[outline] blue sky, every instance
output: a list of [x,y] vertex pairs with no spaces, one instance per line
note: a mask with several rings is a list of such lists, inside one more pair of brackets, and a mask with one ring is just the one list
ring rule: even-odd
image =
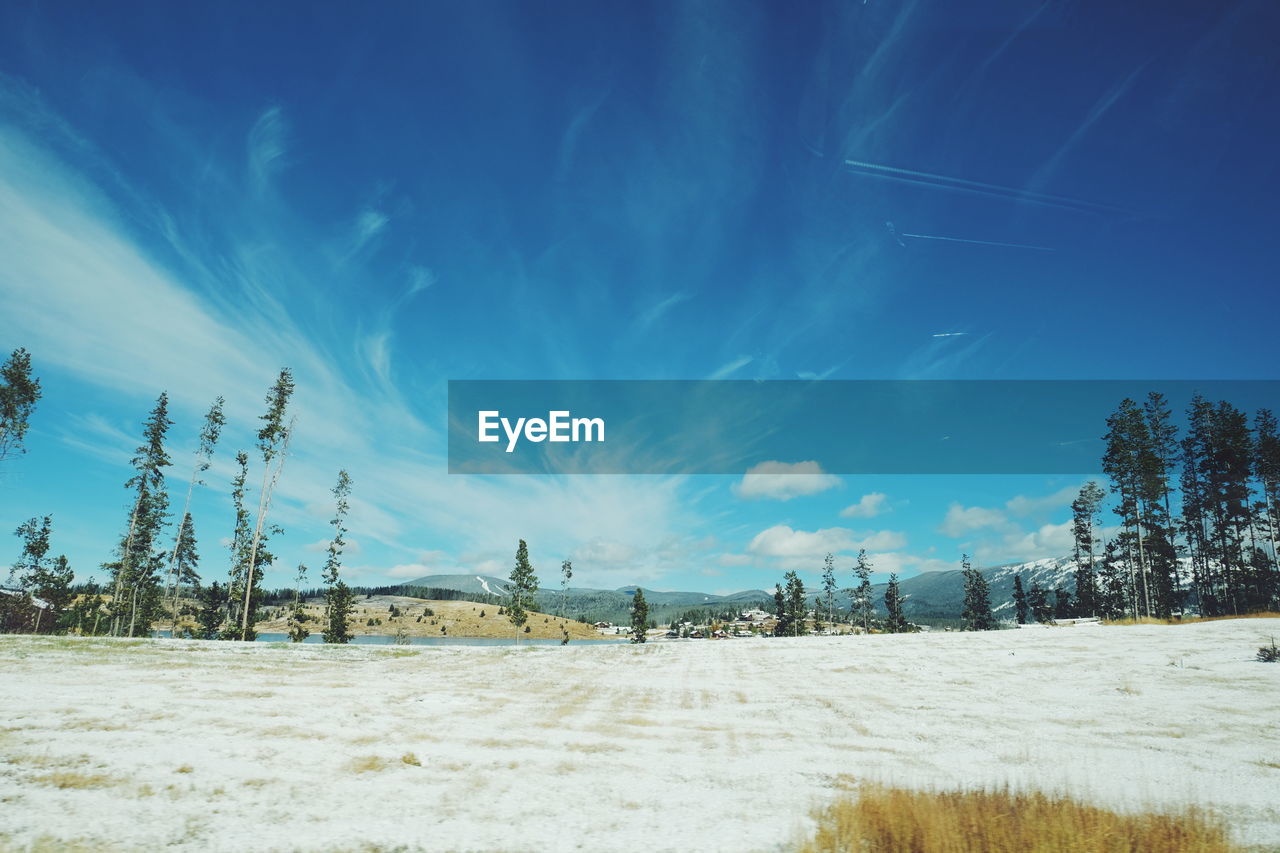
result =
[[772,585],[786,567],[817,572],[828,549],[846,566],[859,546],[902,573],[956,566],[963,548],[984,564],[1064,554],[1066,506],[1081,478],[796,476],[766,481],[727,477],[467,477],[445,474],[444,392],[447,379],[1274,378],[1278,81],[1272,42],[1280,14],[1271,3],[1169,4],[1160,12],[1000,0],[979,11],[939,2],[781,3],[165,4],[18,3],[0,7],[0,346],[29,348],[45,387],[25,455],[0,469],[0,524],[10,530],[35,513],[54,515],[54,543],[83,577],[105,560],[127,519],[126,464],[155,395],[166,389],[174,402],[174,500],[180,502],[199,419],[215,394],[226,395],[232,424],[193,510],[206,580],[224,575],[232,454],[251,438],[267,387],[281,365],[296,371],[298,429],[273,516],[285,528],[268,585],[283,584],[301,560],[318,569],[336,470],[346,466],[356,483],[348,569],[356,584],[441,572],[508,573],[517,538],[525,538],[545,580],[570,556],[584,585],[730,590]]

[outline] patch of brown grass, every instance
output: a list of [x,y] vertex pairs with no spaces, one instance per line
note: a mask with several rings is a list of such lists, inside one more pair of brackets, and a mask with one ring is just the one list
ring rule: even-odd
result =
[[370,772],[379,772],[387,769],[388,765],[387,760],[379,756],[373,755],[356,758],[349,762],[348,768],[351,772],[359,774]]
[[1076,850],[1098,853],[1236,853],[1239,849],[1228,842],[1225,827],[1194,809],[1175,814],[1148,813],[1123,815],[1058,796],[991,791],[955,792],[921,792],[876,786],[863,786],[857,798],[841,798],[815,815],[819,825],[813,836],[794,849],[799,853],[898,853],[1062,853]]
[[63,789],[99,789],[112,787],[119,784],[119,780],[107,774],[101,773],[89,773],[67,770],[62,770],[33,775],[32,781]]
[[416,754],[410,751],[403,754],[401,760],[405,765],[421,766],[421,761],[416,755]]
[[1205,617],[1201,616],[1184,616],[1180,618],[1161,619],[1152,617],[1139,617],[1135,619],[1104,620],[1104,624],[1111,625],[1168,625],[1187,624],[1242,619],[1271,619],[1280,618],[1280,613],[1268,611],[1231,615],[1226,615]]

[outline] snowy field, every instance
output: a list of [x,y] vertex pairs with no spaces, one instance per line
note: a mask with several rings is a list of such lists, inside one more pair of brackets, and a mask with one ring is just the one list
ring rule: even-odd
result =
[[686,642],[614,647],[301,647],[186,641],[2,637],[0,650],[0,849],[160,849],[200,851],[457,850],[779,850],[810,828],[809,811],[861,780],[948,787],[1006,784],[1068,793],[1116,808],[1201,804],[1223,815],[1246,844],[1280,847],[1280,665],[1253,662],[1255,649],[1280,631],[1280,621],[1252,619],[1179,626],[1079,627],[966,634]]

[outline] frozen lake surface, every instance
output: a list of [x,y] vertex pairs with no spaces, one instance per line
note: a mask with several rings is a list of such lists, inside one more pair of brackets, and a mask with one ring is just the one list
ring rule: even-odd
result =
[[809,811],[862,780],[950,788],[1000,784],[1067,793],[1114,808],[1200,804],[1223,814],[1244,843],[1280,846],[1280,726],[1276,726],[1280,665],[1254,662],[1255,649],[1280,633],[1280,620],[1253,619],[1176,626],[1078,627],[997,632],[555,647],[273,645],[191,641],[0,637],[0,838],[14,846],[37,842],[195,851],[407,849],[444,850],[778,850],[810,827]]

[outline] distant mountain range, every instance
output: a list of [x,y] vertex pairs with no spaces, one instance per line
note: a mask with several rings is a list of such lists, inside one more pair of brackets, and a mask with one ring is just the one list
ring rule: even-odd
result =
[[[1014,576],[1021,574],[1025,590],[1036,584],[1049,591],[1060,586],[1074,593],[1075,561],[1069,558],[1050,558],[988,568],[980,570],[989,583],[992,608],[998,617],[1011,616]],[[926,572],[900,581],[904,612],[908,619],[959,619],[963,605],[963,577],[960,571]],[[773,591],[757,589],[746,590],[726,595],[692,591],[664,591],[643,588],[652,618],[659,622],[689,610],[704,608],[719,611],[762,605],[772,610]],[[626,622],[636,586],[626,586],[611,590],[570,587],[564,603],[568,615],[584,617],[591,621]],[[508,581],[491,576],[458,574],[426,575],[404,585],[453,590],[463,594],[506,596]],[[543,588],[538,595],[538,608],[544,612],[557,612],[561,605],[560,588]],[[883,612],[886,584],[875,584],[872,590],[877,609]],[[851,604],[848,589],[841,589],[838,605],[847,612]],[[854,582],[847,571],[840,580],[844,585]],[[815,601],[820,591],[812,589],[808,593],[811,601]]]

